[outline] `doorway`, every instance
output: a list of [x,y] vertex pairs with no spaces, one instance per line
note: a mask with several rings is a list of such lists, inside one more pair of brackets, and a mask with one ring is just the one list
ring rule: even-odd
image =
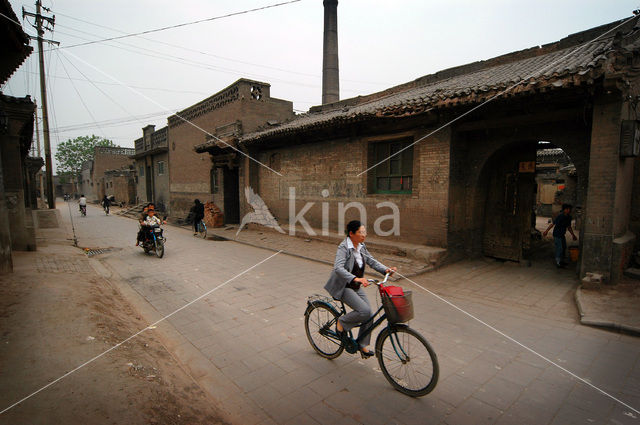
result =
[[520,144],[506,147],[495,153],[486,163],[484,181],[486,185],[486,196],[482,245],[482,250],[484,255],[500,259],[515,261],[521,261],[530,247],[532,218],[536,186],[535,181],[535,169],[536,153],[535,144],[528,143],[524,146]]
[[232,168],[224,167],[223,176],[223,186],[224,208],[224,212],[225,224],[238,224],[240,221],[239,180],[239,168],[237,167]]

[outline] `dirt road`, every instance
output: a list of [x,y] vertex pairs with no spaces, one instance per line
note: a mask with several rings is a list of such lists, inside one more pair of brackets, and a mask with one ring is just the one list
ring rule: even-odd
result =
[[[0,276],[0,411],[5,409],[132,335],[147,325],[109,282],[100,277],[94,272],[82,250],[71,246],[68,241],[53,229],[42,231],[38,252],[14,252],[14,274]],[[150,329],[1,414],[0,424],[205,424],[224,423],[213,403],[178,364]]]

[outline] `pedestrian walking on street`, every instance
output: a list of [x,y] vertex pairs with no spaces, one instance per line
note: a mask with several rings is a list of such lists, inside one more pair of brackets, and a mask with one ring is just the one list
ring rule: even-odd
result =
[[102,201],[102,205],[107,215],[109,214],[109,208],[111,204],[111,203],[107,195],[105,195]]
[[573,207],[569,204],[562,204],[562,211],[552,222],[547,229],[543,232],[543,236],[546,236],[551,228],[555,227],[553,231],[553,235],[555,248],[555,255],[556,265],[558,268],[566,266],[568,264],[564,261],[567,244],[565,236],[567,229],[572,236],[574,241],[577,239],[571,226],[572,218],[570,214]]
[[200,221],[204,218],[204,204],[201,203],[199,199],[195,199],[194,201],[194,205],[191,209],[193,220],[194,235],[198,235],[198,225]]
[[[397,269],[396,267],[389,268],[374,259],[363,244],[366,237],[366,228],[357,219],[348,223],[346,232],[347,236],[338,247],[332,273],[324,288],[336,299],[340,300],[354,310],[339,318],[336,325],[336,332],[344,338],[345,333],[354,327],[368,320],[374,313],[364,290],[369,284],[364,275],[366,263],[375,270],[382,274],[389,273],[393,274]],[[364,358],[372,357],[374,353],[368,349],[371,334],[369,333],[360,343],[360,350]],[[359,336],[367,330],[360,327]]]

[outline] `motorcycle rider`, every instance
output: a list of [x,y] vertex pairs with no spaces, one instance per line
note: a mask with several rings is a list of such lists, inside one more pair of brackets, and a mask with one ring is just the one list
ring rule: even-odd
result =
[[82,212],[83,208],[86,211],[87,200],[83,193],[81,195],[78,201],[79,206],[79,210]]
[[159,217],[155,216],[155,212],[154,208],[149,208],[147,211],[147,216],[145,220],[141,224],[141,232],[143,233],[142,240],[143,241],[149,236],[148,231],[154,226],[161,226],[162,224],[166,224],[166,221],[161,220]]
[[154,208],[154,206],[151,202],[144,207],[140,217],[139,220],[140,228],[137,235],[136,242],[136,246],[138,246],[144,239],[144,233],[145,229],[143,226],[148,214],[149,207]]

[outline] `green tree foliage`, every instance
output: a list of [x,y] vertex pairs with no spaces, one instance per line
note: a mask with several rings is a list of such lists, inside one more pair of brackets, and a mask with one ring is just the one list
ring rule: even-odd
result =
[[56,149],[55,158],[57,162],[57,170],[59,175],[78,175],[81,171],[83,162],[93,159],[94,151],[94,146],[115,146],[113,141],[94,135],[89,136],[80,136],[66,141],[59,144]]

